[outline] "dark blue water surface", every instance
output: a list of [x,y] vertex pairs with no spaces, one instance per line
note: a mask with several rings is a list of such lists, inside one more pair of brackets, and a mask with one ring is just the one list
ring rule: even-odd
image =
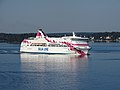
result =
[[19,45],[17,44],[12,44],[0,43],[0,90],[120,90],[120,43],[89,43],[92,48],[89,56],[79,57],[81,56],[67,55],[57,55],[37,54],[20,54],[19,51]]

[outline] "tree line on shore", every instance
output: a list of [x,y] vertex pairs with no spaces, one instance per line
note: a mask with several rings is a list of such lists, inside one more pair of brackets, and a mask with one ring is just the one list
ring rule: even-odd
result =
[[[116,42],[120,41],[120,32],[95,32],[97,33],[93,32],[89,32],[85,33],[87,32],[84,32],[80,33],[82,32],[78,32],[77,31],[76,36],[87,37],[91,40],[89,41],[100,42],[108,41],[112,42]],[[19,43],[24,39],[28,38],[29,37],[35,37],[36,35],[36,33],[30,33],[16,34],[1,33],[0,34],[0,42],[11,43]],[[71,33],[48,33],[47,35],[50,37],[61,37],[67,35],[65,36],[69,36],[73,34]]]

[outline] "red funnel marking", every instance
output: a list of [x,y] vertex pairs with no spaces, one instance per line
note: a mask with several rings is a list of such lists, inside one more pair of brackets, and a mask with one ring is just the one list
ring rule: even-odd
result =
[[38,32],[36,36],[42,36],[40,32]]

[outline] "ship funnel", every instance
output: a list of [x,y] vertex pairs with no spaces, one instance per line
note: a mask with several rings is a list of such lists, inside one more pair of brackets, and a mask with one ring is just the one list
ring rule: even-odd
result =
[[42,30],[43,29],[39,29],[37,34],[36,37],[37,38],[43,38],[47,36]]

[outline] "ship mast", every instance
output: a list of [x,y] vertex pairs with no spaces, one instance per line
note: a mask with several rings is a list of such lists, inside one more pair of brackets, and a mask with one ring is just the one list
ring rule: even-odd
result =
[[75,37],[75,33],[73,31],[73,37]]

